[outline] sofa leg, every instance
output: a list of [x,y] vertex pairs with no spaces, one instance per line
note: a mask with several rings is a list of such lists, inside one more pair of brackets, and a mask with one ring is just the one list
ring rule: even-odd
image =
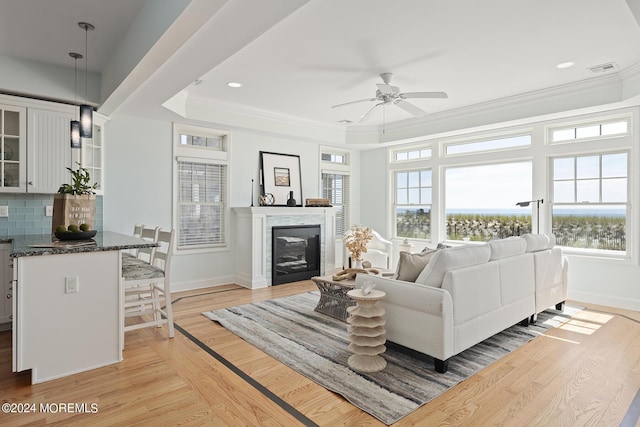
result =
[[443,360],[437,359],[434,358],[434,363],[436,372],[441,373],[446,373],[448,369],[448,358],[447,360]]
[[560,311],[564,311],[565,300],[555,305],[556,310]]
[[537,314],[532,314],[529,319],[529,323],[532,325],[536,323],[537,321]]
[[529,326],[530,318],[531,317],[528,317],[519,322],[519,324],[522,326],[527,327]]

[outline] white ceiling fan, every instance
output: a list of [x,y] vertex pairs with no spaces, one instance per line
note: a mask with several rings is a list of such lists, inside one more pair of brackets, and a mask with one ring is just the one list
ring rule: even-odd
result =
[[364,121],[378,106],[390,104],[395,105],[401,108],[416,117],[425,116],[427,112],[407,101],[407,99],[416,98],[422,98],[443,99],[448,97],[445,92],[411,92],[401,93],[398,87],[390,84],[393,73],[382,73],[380,76],[384,82],[383,84],[377,83],[376,97],[353,101],[332,106],[331,108],[335,108],[362,102],[368,102],[379,101],[375,105],[360,118],[359,122]]

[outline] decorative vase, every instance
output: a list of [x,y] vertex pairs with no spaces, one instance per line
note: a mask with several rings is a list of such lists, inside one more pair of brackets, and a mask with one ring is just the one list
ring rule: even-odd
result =
[[362,260],[358,260],[353,260],[353,263],[352,268],[358,269],[362,269],[363,268],[362,264]]
[[296,201],[293,197],[293,191],[290,191],[288,200],[287,201],[287,206],[291,207],[295,207],[296,205]]

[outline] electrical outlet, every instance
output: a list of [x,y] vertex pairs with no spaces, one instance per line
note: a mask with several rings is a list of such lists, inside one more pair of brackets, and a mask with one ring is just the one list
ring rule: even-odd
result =
[[8,206],[0,206],[0,217],[9,217]]
[[49,205],[45,206],[45,216],[47,217],[49,217],[53,216],[53,207],[52,205]]
[[67,294],[74,293],[78,293],[79,291],[79,277],[77,276],[71,276],[69,277],[65,277],[65,293]]

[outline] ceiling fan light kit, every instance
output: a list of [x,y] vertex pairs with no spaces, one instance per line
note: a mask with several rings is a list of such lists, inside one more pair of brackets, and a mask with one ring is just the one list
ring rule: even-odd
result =
[[374,98],[368,98],[334,105],[330,108],[336,108],[362,102],[378,102],[360,118],[359,122],[365,121],[377,107],[392,104],[402,109],[415,117],[422,117],[428,113],[405,99],[427,98],[428,99],[445,99],[449,96],[444,92],[400,92],[399,86],[391,86],[392,73],[383,73],[379,75],[384,83],[378,83],[376,93]]

